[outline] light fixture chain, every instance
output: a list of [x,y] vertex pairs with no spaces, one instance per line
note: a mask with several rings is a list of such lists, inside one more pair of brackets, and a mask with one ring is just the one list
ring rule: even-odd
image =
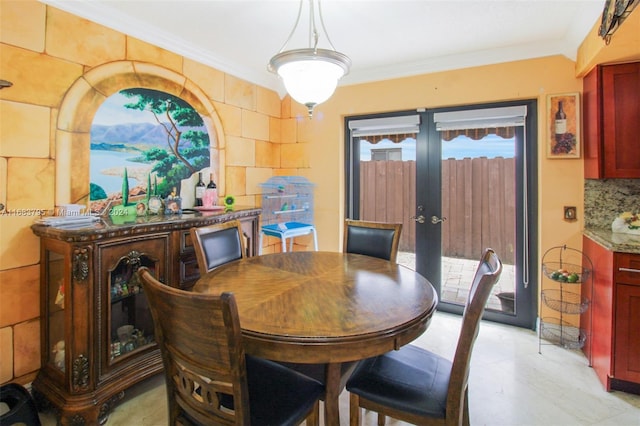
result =
[[317,50],[318,38],[318,33],[316,28],[315,15],[314,4],[314,0],[309,0],[309,48],[313,47],[314,50]]
[[326,37],[329,44],[334,51],[336,50],[330,39],[330,38],[324,24],[322,10],[322,1],[318,0],[318,4],[319,16],[322,29]]
[[293,36],[296,30],[300,20],[304,0],[300,0],[298,13],[297,16],[295,23],[288,37],[278,52],[279,53],[283,52],[289,42]]
[[268,65],[268,70],[278,74],[283,80],[285,87],[291,98],[307,107],[310,119],[315,106],[327,100],[335,90],[339,79],[350,71],[351,61],[346,55],[336,51],[327,33],[322,14],[321,0],[318,0],[317,8],[322,31],[323,31],[332,50],[317,47],[320,34],[316,22],[314,0],[309,0],[309,28],[308,37],[309,47],[290,50],[285,50],[297,29],[301,16],[304,0],[300,0],[300,5],[297,18],[293,29],[278,54],[272,57]]

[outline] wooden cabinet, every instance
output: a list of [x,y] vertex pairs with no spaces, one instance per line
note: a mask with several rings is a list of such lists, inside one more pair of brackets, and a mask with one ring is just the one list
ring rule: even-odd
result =
[[175,287],[191,288],[199,276],[189,232],[190,227],[237,219],[243,224],[249,255],[257,253],[258,230],[260,209],[236,209],[236,211],[207,216],[193,215],[166,217],[159,216],[140,218],[133,224],[115,225],[106,221],[81,229],[61,229],[37,224],[31,228],[41,238],[41,369],[33,383],[34,392],[40,404],[53,408],[61,424],[84,425],[102,423],[130,386],[163,370],[162,361],[154,337],[154,328],[148,305],[135,271],[141,266],[149,267],[159,280]]
[[640,178],[640,156],[637,151],[640,144],[640,97],[640,62],[622,64],[598,66],[584,77],[583,82],[584,173],[586,178]]
[[614,346],[614,378],[634,382],[640,384],[640,339],[638,335],[640,328],[640,255],[624,254],[615,254],[615,270],[614,275],[615,287],[616,324]]
[[174,251],[174,258],[178,260],[174,265],[175,269],[173,274],[178,277],[178,287],[187,290],[192,287],[200,276],[194,249],[189,230],[181,230],[174,233],[174,241],[173,245]]
[[582,293],[591,300],[591,318],[581,317],[581,326],[586,332],[586,341],[583,349],[586,355],[590,358],[590,362],[598,377],[605,387],[610,390],[609,378],[612,373],[613,355],[614,310],[613,289],[613,253],[591,239],[583,237],[583,253],[593,262],[593,284],[591,289],[583,282]]
[[[582,324],[588,331],[585,354],[591,353],[591,364],[606,390],[622,390],[636,393],[640,393],[640,340],[636,337],[640,328],[640,254],[613,252],[585,236],[583,242],[583,251],[593,262],[594,279],[591,310],[593,316],[591,320]],[[583,286],[583,294],[588,294],[591,290]]]

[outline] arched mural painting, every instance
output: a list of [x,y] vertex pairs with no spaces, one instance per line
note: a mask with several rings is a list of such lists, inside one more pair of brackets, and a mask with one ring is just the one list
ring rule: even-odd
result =
[[107,98],[97,111],[91,127],[90,174],[90,199],[92,211],[101,211],[108,203],[127,205],[131,199],[148,199],[151,195],[165,198],[176,188],[180,191],[181,181],[210,166],[210,138],[201,116],[189,103],[169,93],[146,88],[131,88],[119,91]]
[[[208,95],[186,76],[156,65],[133,61],[118,61],[91,68],[71,86],[60,106],[55,134],[56,166],[56,205],[71,204],[88,204],[93,212],[107,212],[105,199],[113,198],[111,206],[121,204],[123,183],[130,188],[125,192],[132,195],[132,200],[148,202],[147,187],[158,193],[158,198],[164,198],[175,185],[180,194],[183,206],[190,207],[194,204],[195,184],[200,170],[206,183],[211,173],[215,174],[218,196],[225,196],[225,176],[224,171],[226,144],[222,123]],[[123,157],[110,163],[96,159],[99,154]],[[142,127],[125,125],[140,122],[155,125],[146,132]],[[173,184],[181,179],[180,184]],[[143,190],[144,194],[136,195]]]

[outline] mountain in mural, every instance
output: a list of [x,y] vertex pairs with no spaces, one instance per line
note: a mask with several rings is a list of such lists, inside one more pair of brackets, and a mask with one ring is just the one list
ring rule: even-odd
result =
[[[167,133],[161,124],[144,123],[122,123],[124,124],[106,125],[93,124],[91,130],[91,150],[109,150],[120,151],[124,150],[139,151],[155,146],[161,148],[166,148],[167,144]],[[207,132],[206,127],[192,127],[180,126],[181,133],[190,130]],[[184,146],[189,146],[188,141]]]

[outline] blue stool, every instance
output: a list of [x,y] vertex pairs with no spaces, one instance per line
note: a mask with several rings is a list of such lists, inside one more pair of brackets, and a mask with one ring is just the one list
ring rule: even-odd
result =
[[28,391],[20,385],[15,383],[11,383],[0,386],[0,402],[5,404],[9,407],[9,411],[0,414],[0,424],[3,426],[8,426],[20,423],[29,426],[41,426],[35,402]]
[[311,234],[313,235],[314,247],[315,251],[318,251],[317,236],[316,231],[314,226],[306,223],[290,222],[267,225],[262,226],[259,241],[259,254],[262,254],[262,247],[263,235],[265,235],[280,238],[282,243],[282,253],[286,252],[286,239],[289,238],[289,251],[292,251],[293,247],[293,239],[296,237]]

